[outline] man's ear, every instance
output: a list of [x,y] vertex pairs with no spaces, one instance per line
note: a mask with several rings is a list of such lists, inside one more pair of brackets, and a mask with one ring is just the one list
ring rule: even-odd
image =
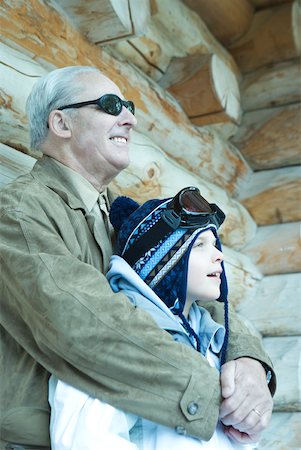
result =
[[70,138],[71,136],[70,119],[63,111],[57,110],[53,110],[49,115],[48,121],[49,129],[57,136],[63,138]]

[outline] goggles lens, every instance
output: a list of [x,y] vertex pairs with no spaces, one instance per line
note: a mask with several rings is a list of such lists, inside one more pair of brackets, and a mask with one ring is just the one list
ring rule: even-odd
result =
[[188,213],[204,214],[209,214],[214,213],[210,205],[200,194],[198,190],[183,190],[179,195],[178,199],[178,203],[182,210]]
[[96,105],[102,110],[106,113],[112,115],[116,116],[120,114],[124,105],[134,116],[135,112],[135,107],[133,102],[120,99],[121,98],[114,94],[106,94],[95,100],[71,104],[67,105],[57,108],[58,110],[62,110],[70,108],[78,108],[90,105]]

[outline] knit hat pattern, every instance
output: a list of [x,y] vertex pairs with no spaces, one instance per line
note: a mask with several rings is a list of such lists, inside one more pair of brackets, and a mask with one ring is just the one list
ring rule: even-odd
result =
[[[133,265],[132,267],[142,280],[151,287],[154,291],[164,302],[170,308],[176,308],[177,312],[182,312],[184,308],[186,298],[187,282],[187,271],[189,255],[194,241],[200,233],[208,229],[212,229],[217,238],[216,229],[214,225],[209,225],[204,228],[194,229],[184,228],[180,227],[169,234],[159,241],[153,248],[149,248]],[[166,209],[170,199],[161,200],[157,199],[147,201],[141,206],[128,197],[121,196],[117,198],[112,205],[110,213],[110,219],[114,229],[118,232],[117,247],[118,254],[126,259],[126,251],[133,246],[139,246],[139,240],[143,239],[143,235],[160,219],[163,210]]]

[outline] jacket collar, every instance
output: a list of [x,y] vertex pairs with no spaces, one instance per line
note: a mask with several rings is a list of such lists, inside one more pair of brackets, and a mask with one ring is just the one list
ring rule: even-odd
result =
[[[68,174],[69,171],[62,168],[60,164],[57,164],[53,158],[44,155],[34,166],[31,172],[32,176],[60,196],[71,209],[81,209],[88,213],[89,213],[89,206],[86,206],[78,194],[78,190],[74,182],[74,178]],[[109,204],[111,204],[114,198],[113,194],[107,189]],[[96,193],[91,205],[91,210],[99,194],[99,193]]]

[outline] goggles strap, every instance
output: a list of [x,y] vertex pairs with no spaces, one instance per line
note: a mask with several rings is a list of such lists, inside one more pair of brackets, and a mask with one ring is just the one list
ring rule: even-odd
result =
[[[148,251],[152,248],[156,246],[162,239],[175,230],[179,226],[175,227],[168,223],[162,216],[154,226],[153,226],[139,238],[136,241],[134,246],[132,246],[121,255],[128,263],[128,264],[132,266]],[[179,222],[180,224],[180,217]]]

